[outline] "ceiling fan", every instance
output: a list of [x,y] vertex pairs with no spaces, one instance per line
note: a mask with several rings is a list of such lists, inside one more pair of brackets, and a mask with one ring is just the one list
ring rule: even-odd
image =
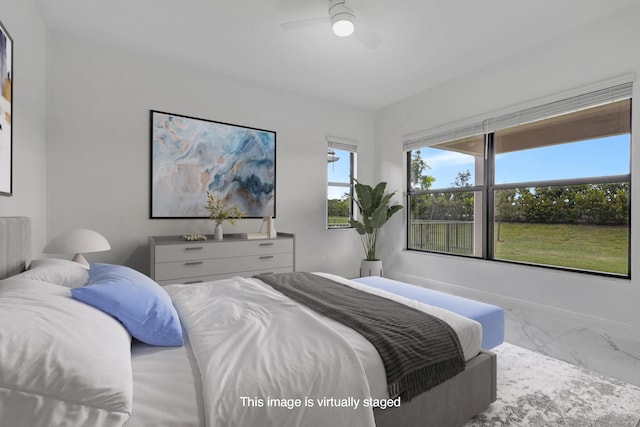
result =
[[282,23],[281,27],[286,30],[290,30],[322,24],[330,23],[334,34],[341,37],[353,36],[369,49],[376,49],[382,42],[381,38],[370,28],[365,24],[360,21],[356,22],[355,14],[352,9],[345,5],[346,0],[329,0],[328,16],[309,18]]

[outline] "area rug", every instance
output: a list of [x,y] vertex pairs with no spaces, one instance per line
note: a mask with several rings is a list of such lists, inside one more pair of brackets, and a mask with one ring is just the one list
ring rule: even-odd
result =
[[464,427],[523,426],[629,427],[636,427],[640,421],[640,388],[546,356],[510,344],[504,343],[494,349],[498,356],[498,369],[497,378],[498,396],[496,401],[484,412],[471,419]]

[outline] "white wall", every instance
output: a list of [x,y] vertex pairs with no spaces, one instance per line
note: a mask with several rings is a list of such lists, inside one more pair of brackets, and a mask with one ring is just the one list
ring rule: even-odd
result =
[[13,114],[12,118],[13,132],[13,197],[0,196],[0,216],[29,216],[32,220],[32,256],[39,257],[46,240],[46,121],[45,117],[46,97],[46,31],[40,15],[33,0],[0,0],[0,19],[13,39],[13,75],[12,90]]
[[[207,220],[149,220],[149,109],[157,110],[277,131],[277,230],[296,234],[296,265],[299,270],[325,270],[348,276],[356,275],[362,255],[357,234],[352,231],[326,229],[326,136],[331,135],[359,140],[361,165],[373,163],[374,125],[372,112],[311,98],[220,75],[205,69],[162,60],[62,34],[52,33],[50,37],[48,62],[49,94],[48,134],[49,138],[48,174],[49,238],[74,227],[88,227],[103,233],[109,240],[113,248],[110,252],[87,255],[90,261],[123,263],[148,272],[147,235],[212,233],[212,223]],[[225,223],[225,232],[259,231],[261,220],[242,220],[234,227]],[[365,179],[373,177],[373,171],[362,169],[359,175]]]
[[[38,175],[45,167],[39,164],[31,186],[36,201],[28,198],[0,199],[0,214],[26,214],[41,218],[48,212],[48,238],[73,227],[86,226],[103,232],[113,244],[112,252],[89,255],[90,260],[123,263],[147,271],[146,235],[210,232],[210,224],[204,220],[149,220],[149,108],[274,130],[278,131],[277,174],[277,228],[297,234],[297,265],[300,270],[325,270],[348,276],[355,275],[362,254],[357,236],[351,231],[325,230],[326,134],[360,140],[360,178],[388,180],[388,189],[404,189],[404,158],[401,148],[402,135],[468,118],[488,115],[511,106],[631,72],[640,73],[640,61],[635,44],[640,38],[640,5],[558,39],[378,111],[374,117],[370,112],[274,89],[173,62],[169,62],[61,34],[51,34],[48,49],[47,135],[48,139],[48,206],[42,206]],[[640,296],[639,270],[640,234],[636,230],[640,213],[640,174],[639,133],[633,134],[633,184],[632,281],[404,251],[404,219],[397,214],[382,232],[381,239],[386,274],[411,281],[505,300],[524,301],[601,320],[617,326],[640,327],[637,306]],[[25,110],[39,111],[46,96],[39,95],[44,84],[42,30],[29,5],[9,6],[29,25],[20,29],[7,18],[2,18],[15,38],[25,30],[36,45],[29,57],[29,69],[36,74],[34,86],[22,91],[34,91]],[[43,157],[42,112],[35,114],[34,126],[19,131],[37,133],[37,142],[18,164]],[[244,219],[233,231],[254,231],[260,224]],[[634,111],[640,111],[640,90],[635,86]],[[640,115],[634,114],[633,129],[640,129]],[[366,166],[375,159],[376,173]]]
[[[403,152],[401,147],[402,135],[476,117],[491,118],[491,113],[534,100],[628,73],[640,74],[640,58],[636,44],[640,38],[640,6],[635,6],[580,30],[569,33],[561,38],[444,84],[377,112],[376,117],[376,156],[380,179],[389,181],[389,187],[406,190]],[[602,321],[610,326],[640,328],[639,306],[640,302],[640,224],[640,131],[632,135],[632,272],[633,280],[625,280],[439,255],[403,251],[405,244],[404,220],[400,217],[392,221],[384,231],[382,252],[387,273],[394,277],[500,301],[525,301]],[[640,129],[640,84],[636,79],[634,90],[632,129]]]

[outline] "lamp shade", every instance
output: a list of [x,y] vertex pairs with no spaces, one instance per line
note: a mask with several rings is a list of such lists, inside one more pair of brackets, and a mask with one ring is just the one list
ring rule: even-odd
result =
[[69,231],[58,236],[49,241],[42,252],[49,254],[76,254],[73,260],[83,263],[87,263],[80,254],[84,253],[105,251],[111,249],[110,245],[106,238],[99,233],[90,229],[80,228]]

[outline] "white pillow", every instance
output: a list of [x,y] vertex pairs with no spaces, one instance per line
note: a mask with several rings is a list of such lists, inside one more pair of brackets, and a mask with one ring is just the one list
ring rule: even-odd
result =
[[33,260],[27,270],[12,277],[17,278],[32,279],[56,284],[71,288],[81,287],[87,284],[89,277],[89,267],[73,261],[62,259],[46,258]]
[[71,298],[68,288],[45,282],[13,277],[0,281],[0,395],[1,425],[18,426],[82,425],[121,426],[129,417],[132,407],[132,377],[130,351],[131,337],[121,324],[109,315]]

